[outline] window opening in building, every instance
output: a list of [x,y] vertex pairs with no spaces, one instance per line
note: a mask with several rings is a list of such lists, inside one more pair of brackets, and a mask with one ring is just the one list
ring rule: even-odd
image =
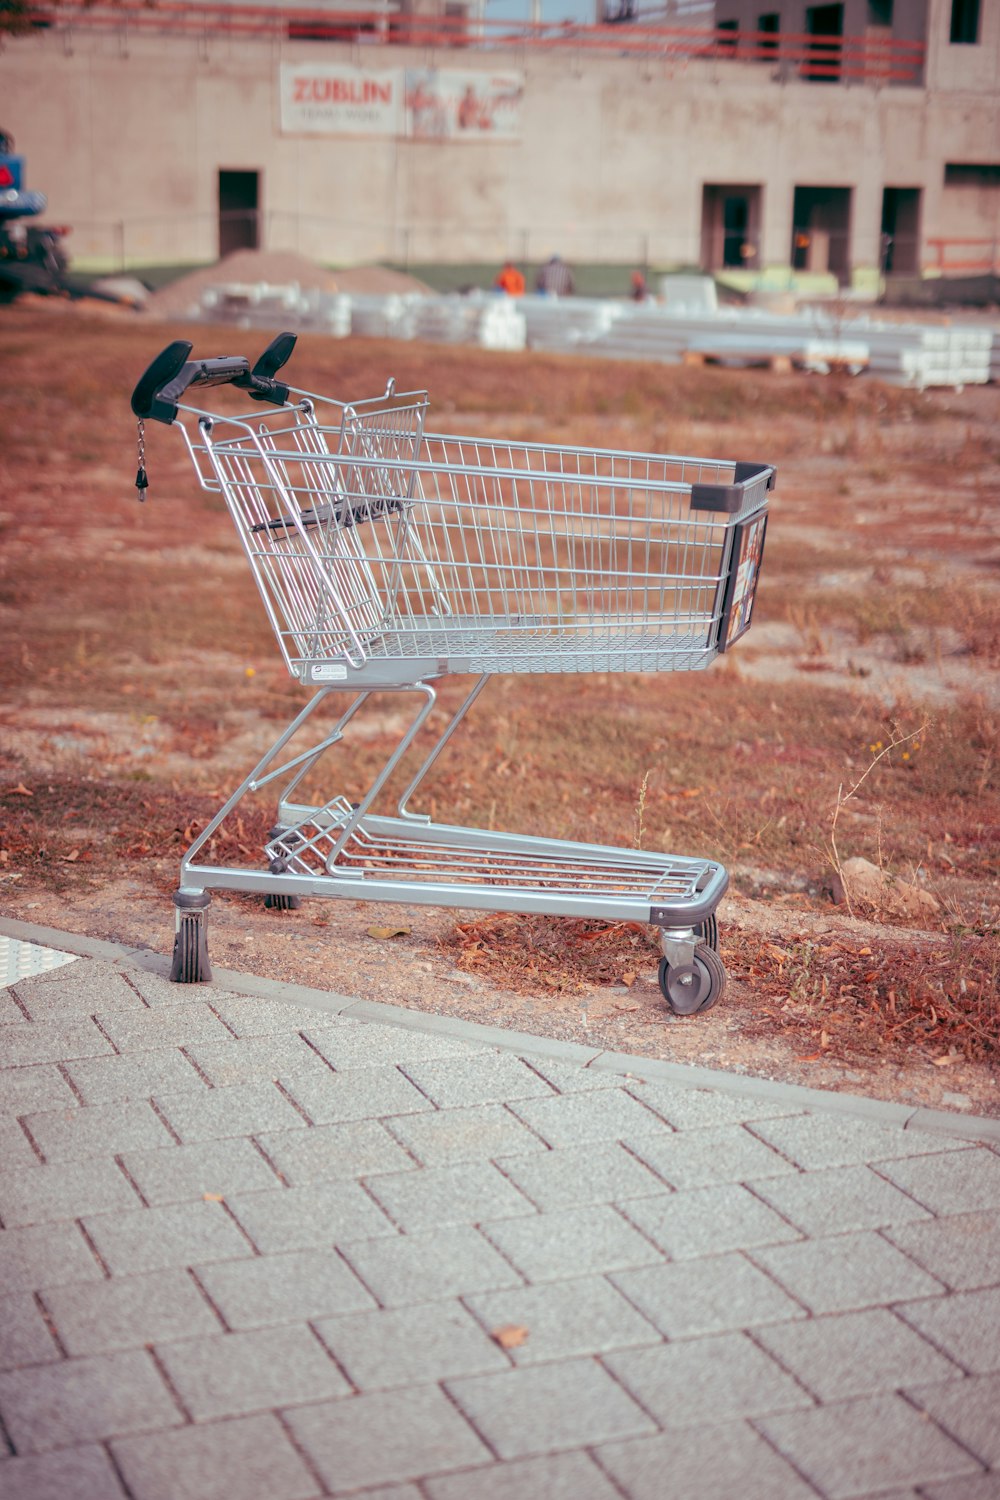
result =
[[780,16],[779,12],[768,12],[757,16],[757,54],[763,60],[770,60],[779,50]]
[[721,48],[736,50],[738,42],[738,20],[722,20],[716,22],[717,42]]
[[259,249],[259,187],[260,173],[256,170],[220,170],[218,176],[219,230],[219,252],[220,258],[240,249]]
[[868,25],[878,27],[891,27],[893,20],[893,0],[868,0]]
[[800,186],[794,189],[791,261],[794,270],[833,274],[842,286],[850,282],[850,227],[852,188]]
[[702,225],[702,267],[707,271],[726,269],[756,269],[760,264],[759,252],[762,190],[760,185],[705,184],[703,190]]
[[952,0],[951,10],[950,41],[953,44],[975,45],[979,43],[980,15],[980,0]]
[[880,268],[884,275],[915,275],[919,273],[919,228],[921,193],[920,188],[886,187],[883,192],[881,221]]
[[814,82],[837,82],[841,75],[842,55],[843,19],[844,5],[839,3],[807,7],[806,12],[806,31],[811,39],[808,51],[808,57],[803,67],[803,75]]

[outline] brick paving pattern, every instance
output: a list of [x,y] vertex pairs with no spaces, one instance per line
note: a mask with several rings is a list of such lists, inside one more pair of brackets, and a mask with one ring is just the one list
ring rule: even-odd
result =
[[83,958],[7,987],[0,1010],[0,1498],[7,1500],[301,1500],[344,1495],[376,1500],[859,1500],[997,1500],[1000,1495],[1000,1128],[996,1122],[901,1118],[866,1101],[803,1099],[803,1092],[699,1075],[696,1088],[675,1069],[603,1056],[430,1018],[365,1019],[365,1007],[292,1002],[261,987],[176,986],[130,959]]

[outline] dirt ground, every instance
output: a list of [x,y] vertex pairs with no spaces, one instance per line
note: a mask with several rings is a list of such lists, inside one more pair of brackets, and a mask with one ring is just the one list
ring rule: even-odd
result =
[[[755,627],[732,653],[694,681],[617,677],[496,679],[428,787],[429,811],[449,820],[723,858],[733,879],[718,915],[730,984],[720,1005],[693,1020],[669,1017],[656,981],[657,952],[645,930],[367,903],[306,902],[300,911],[265,910],[259,899],[218,892],[209,913],[213,965],[632,1053],[935,1107],[1000,1116],[998,964],[1000,521],[995,503],[1000,446],[1000,391],[993,387],[919,394],[867,382],[758,371],[691,370],[467,350],[302,338],[294,359],[303,387],[354,397],[397,385],[430,388],[434,430],[768,460],[779,468]],[[170,338],[193,337],[210,352],[260,337],[51,304],[5,308],[0,331],[10,435],[4,446],[0,615],[4,643],[0,729],[0,911],[28,921],[168,953],[180,854],[305,698],[283,671],[224,510],[198,489],[178,435],[147,423],[148,501],[133,501],[137,437],[127,398],[143,366]],[[856,855],[929,898],[916,919],[832,903],[836,865]],[[221,831],[219,853],[260,869],[270,813],[264,796]],[[380,763],[399,715],[386,703],[353,744],[344,789]]]

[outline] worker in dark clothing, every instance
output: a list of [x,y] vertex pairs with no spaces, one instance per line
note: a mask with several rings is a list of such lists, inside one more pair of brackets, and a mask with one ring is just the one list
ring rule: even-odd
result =
[[571,270],[558,255],[553,255],[539,270],[535,282],[536,291],[544,295],[561,296],[573,294],[575,287],[574,279]]

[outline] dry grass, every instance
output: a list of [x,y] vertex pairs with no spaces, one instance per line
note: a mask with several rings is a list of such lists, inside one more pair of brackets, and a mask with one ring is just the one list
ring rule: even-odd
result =
[[[609,676],[497,679],[428,783],[423,805],[448,820],[723,858],[738,888],[784,911],[827,909],[830,833],[840,788],[855,785],[880,746],[921,733],[878,761],[837,823],[838,847],[930,888],[942,905],[931,948],[896,933],[842,952],[776,924],[773,941],[731,931],[722,944],[729,968],[768,1000],[765,1024],[865,1054],[871,1040],[985,1056],[996,1041],[1000,754],[994,671],[1000,656],[1000,534],[994,497],[1000,456],[1000,392],[912,393],[865,383],[800,377],[302,338],[294,360],[301,385],[350,398],[380,391],[391,373],[400,388],[429,387],[434,429],[776,461],[780,467],[756,622],[792,634],[758,671],[753,635],[713,671],[688,678]],[[245,768],[231,747],[290,717],[303,698],[284,674],[220,501],[197,489],[180,439],[158,426],[147,432],[148,501],[134,502],[135,430],[127,396],[149,357],[184,329],[26,306],[4,310],[0,339],[6,386],[0,529],[0,687],[8,707],[0,715],[1,891],[64,890],[122,871],[163,883],[157,859],[177,853]],[[644,934],[495,919],[455,929],[449,952],[508,986],[611,982],[649,942]],[[256,864],[271,814],[264,798],[219,835],[229,852]],[[356,795],[391,743],[389,726],[378,726],[345,753],[345,794]],[[823,671],[835,630],[858,652],[855,675]],[[230,330],[201,340],[251,353],[259,338]],[[874,659],[893,667],[893,693],[872,689]],[[940,692],[955,661],[974,675]],[[465,687],[445,679],[440,696],[447,707]],[[520,951],[524,931],[531,933],[529,969]]]

